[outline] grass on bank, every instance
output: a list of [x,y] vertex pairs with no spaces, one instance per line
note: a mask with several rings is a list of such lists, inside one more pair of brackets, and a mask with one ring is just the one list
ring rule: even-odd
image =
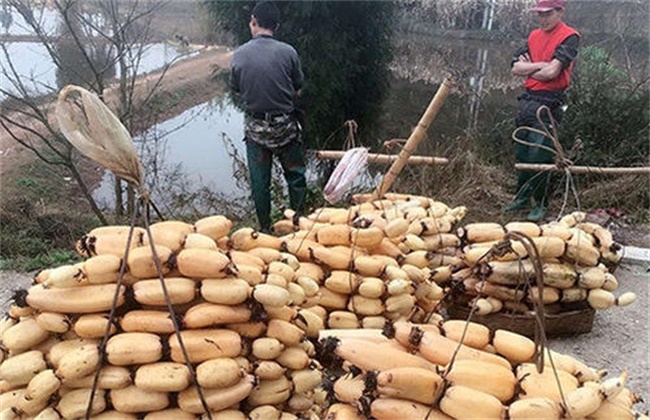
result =
[[[50,177],[31,178],[28,188],[23,181],[17,189],[12,189],[12,185],[3,185],[3,193],[7,198],[0,205],[0,270],[30,271],[81,261],[74,249],[75,241],[98,224],[89,214],[84,201],[67,199],[61,188],[55,197],[36,198],[46,190],[53,190],[59,182]],[[502,166],[486,164],[480,155],[458,142],[443,154],[450,157],[450,163],[442,167],[405,167],[390,191],[427,195],[452,206],[465,205],[469,211],[462,223],[489,221],[504,223],[514,220],[524,220],[527,212],[503,213],[500,208],[511,200],[515,186],[515,171]],[[546,220],[552,220],[558,216],[564,204],[564,214],[575,210],[616,209],[624,214],[624,218],[612,221],[627,224],[650,224],[649,198],[650,180],[647,176],[627,176],[611,177],[574,175],[578,190],[579,207],[571,191],[565,203],[565,179],[558,175],[551,184],[553,189]],[[234,219],[235,227],[256,226],[254,213],[251,206]],[[309,208],[325,205],[318,186],[312,185],[309,192]],[[289,200],[276,193],[273,216],[276,220],[282,217],[281,203]],[[183,219],[190,221],[201,217],[195,213]]]

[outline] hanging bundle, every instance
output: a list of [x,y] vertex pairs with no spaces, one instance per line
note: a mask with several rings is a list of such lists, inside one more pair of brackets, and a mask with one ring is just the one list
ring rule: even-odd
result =
[[[207,414],[208,419],[212,419],[204,394],[196,378],[196,374],[180,332],[180,328],[166,284],[164,274],[163,262],[154,243],[148,217],[150,205],[158,212],[145,188],[143,170],[129,132],[107,106],[93,93],[74,85],[68,85],[60,91],[56,108],[56,117],[61,130],[70,143],[86,156],[111,171],[117,176],[133,184],[141,198],[137,201],[141,211],[134,212],[127,238],[122,261],[129,261],[130,246],[134,236],[136,217],[141,213],[144,217],[145,230],[150,248],[141,247],[147,253],[145,260],[149,271],[146,276],[153,278],[157,274],[175,334],[174,336],[191,377],[201,407]],[[115,318],[127,264],[123,264],[120,268],[116,286],[103,338],[99,346],[99,359],[96,365],[91,391],[85,410],[85,417],[89,418],[95,408],[93,404],[96,394],[100,397],[102,393],[97,393],[100,373],[109,352],[108,347],[111,326]],[[164,408],[165,401],[161,401]]]
[[329,203],[333,204],[341,200],[347,191],[350,185],[365,168],[367,165],[368,149],[361,147],[351,149],[347,150],[343,157],[330,177],[323,191],[324,197]]
[[330,203],[333,204],[341,200],[348,191],[350,186],[362,171],[366,169],[368,160],[368,149],[363,147],[356,147],[354,136],[358,125],[352,119],[345,123],[348,127],[348,136],[346,140],[345,147],[347,150],[330,177],[323,191],[324,198]]
[[94,94],[78,86],[68,85],[60,91],[56,108],[56,117],[61,130],[65,136],[81,153],[115,173],[119,177],[134,184],[139,191],[143,185],[143,171],[130,135],[124,126],[104,103]]

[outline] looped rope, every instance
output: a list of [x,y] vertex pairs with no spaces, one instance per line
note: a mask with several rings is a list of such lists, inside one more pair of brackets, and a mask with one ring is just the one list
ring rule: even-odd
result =
[[[532,299],[533,307],[532,315],[535,321],[534,339],[535,349],[533,360],[539,373],[543,372],[545,365],[544,360],[547,356],[557,384],[562,402],[566,405],[566,399],[551,352],[546,352],[548,345],[545,324],[545,309],[543,299],[544,279],[542,259],[538,249],[531,237],[521,232],[513,231],[506,233],[503,239],[495,244],[472,265],[466,278],[473,274],[478,276],[480,280],[477,291],[480,297],[490,271],[484,266],[495,257],[503,256],[509,253],[515,253],[511,241],[519,241],[524,247],[533,267],[534,279],[523,277],[525,291],[534,286],[538,287],[538,295],[536,299]],[[461,336],[460,341],[454,352],[446,370],[443,375],[444,378],[450,370],[461,348],[462,343],[469,327],[469,322],[465,327]],[[477,309],[476,301],[474,301],[466,320],[471,321]],[[518,262],[521,264],[521,257]]]
[[384,149],[388,151],[392,151],[393,148],[397,148],[398,146],[401,150],[405,144],[407,140],[405,139],[389,139],[391,140],[384,141],[383,146]]
[[[557,124],[549,107],[543,105],[536,111],[536,118],[543,130],[532,127],[526,126],[517,127],[512,134],[512,139],[516,142],[529,147],[534,147],[546,150],[554,154],[556,166],[560,169],[566,169],[574,164],[572,160],[566,157],[557,132]],[[554,148],[538,144],[528,142],[517,137],[518,133],[525,130],[542,135],[552,141]],[[574,157],[578,149],[582,149],[582,141],[578,139],[571,148],[569,156]],[[544,123],[544,113],[550,124]]]
[[[555,157],[555,165],[566,174],[566,181],[564,198],[558,218],[563,214],[566,207],[569,193],[570,188],[580,209],[580,202],[569,167],[574,164],[573,159],[575,159],[579,151],[583,149],[584,145],[581,139],[576,140],[569,151],[568,156],[570,157],[565,157],[564,149],[560,143],[557,131],[557,124],[549,107],[543,105],[536,111],[536,118],[543,130],[527,126],[522,126],[515,129],[512,134],[512,138],[516,142],[526,146],[540,148],[551,152]],[[525,130],[535,133],[540,134],[548,138],[552,141],[554,148],[525,141],[517,137],[518,132]],[[550,131],[543,119],[544,112],[550,123]]]
[[344,145],[344,150],[348,150],[357,147],[356,141],[355,137],[358,130],[358,124],[353,120],[348,120],[343,123],[348,129],[348,133]]

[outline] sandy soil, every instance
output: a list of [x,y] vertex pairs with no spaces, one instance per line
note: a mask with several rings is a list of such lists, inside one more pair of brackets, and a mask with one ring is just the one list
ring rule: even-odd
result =
[[[592,331],[588,334],[550,339],[550,347],[557,351],[573,355],[594,368],[608,370],[611,377],[625,370],[629,373],[628,388],[644,397],[645,402],[637,404],[634,409],[639,412],[647,412],[650,406],[650,377],[649,354],[650,348],[648,307],[650,294],[650,272],[647,266],[636,264],[622,264],[615,273],[620,283],[620,292],[634,291],[639,299],[629,307],[615,308],[597,312]],[[28,287],[31,281],[31,274],[0,271],[0,301],[3,312],[8,308],[12,290]]]

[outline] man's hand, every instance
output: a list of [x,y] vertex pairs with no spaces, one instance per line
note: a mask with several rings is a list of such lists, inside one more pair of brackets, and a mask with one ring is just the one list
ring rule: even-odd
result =
[[544,62],[532,62],[528,52],[519,56],[517,61],[513,65],[511,70],[514,75],[522,77],[527,77],[531,76],[542,69],[548,63]]
[[532,62],[528,52],[519,56],[517,60],[512,67],[512,73],[517,76],[526,77],[530,77],[538,80],[545,81],[551,80],[558,76],[562,69],[562,64],[557,58],[549,62],[542,61],[538,62]]
[[231,52],[221,53],[217,54],[217,55],[213,68],[216,69],[228,70],[230,69],[233,57],[233,51],[229,51]]
[[532,74],[531,75],[532,78],[542,81],[547,81],[552,80],[557,77],[562,70],[563,66],[561,62],[557,59],[553,59],[552,61],[548,62],[544,62],[540,69]]
[[531,61],[530,57],[528,53],[524,53],[524,54],[519,55],[518,60],[517,58],[518,62],[521,62],[530,63]]
[[211,78],[214,79],[222,72],[226,71],[230,71],[232,61],[233,53],[231,50],[230,52],[222,53],[217,54],[216,59],[214,63],[210,64]]

